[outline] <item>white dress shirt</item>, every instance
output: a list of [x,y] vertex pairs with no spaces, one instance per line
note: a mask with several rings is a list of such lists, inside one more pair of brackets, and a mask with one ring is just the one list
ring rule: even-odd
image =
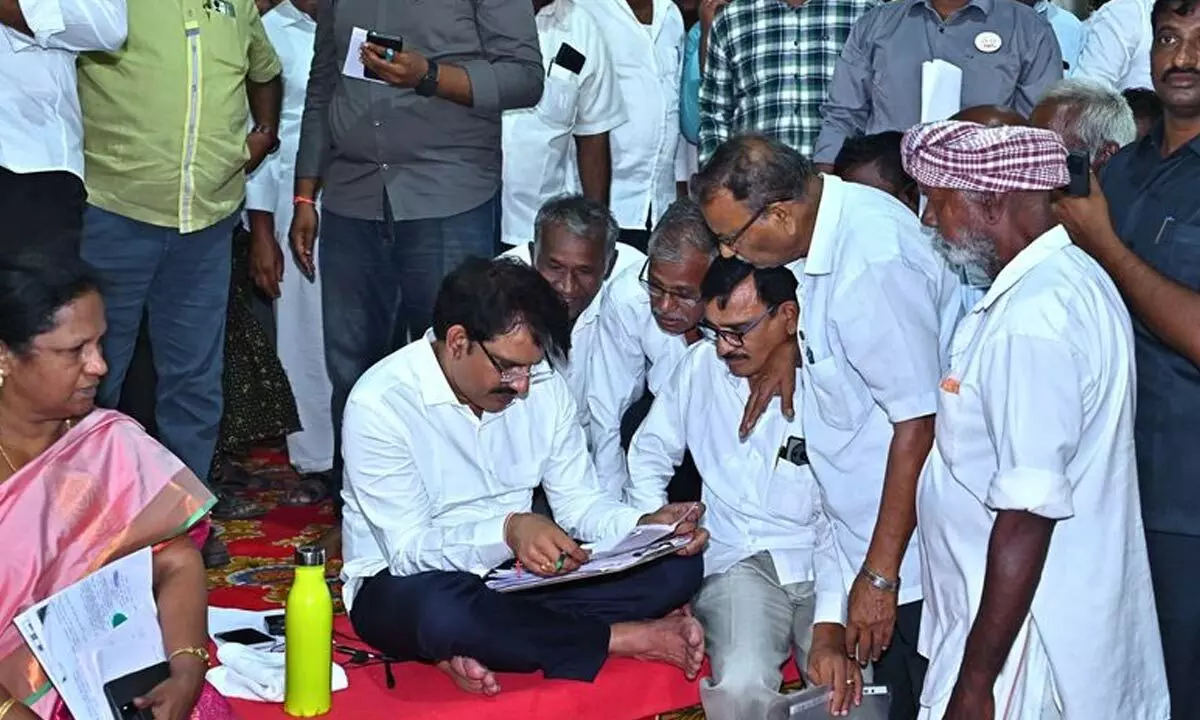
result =
[[541,483],[559,524],[572,536],[589,542],[630,531],[643,513],[610,499],[599,487],[565,380],[555,373],[499,413],[478,416],[455,396],[434,354],[432,332],[378,362],[357,381],[348,401],[343,429],[345,469],[343,525],[343,596],[348,610],[361,581],[386,569],[401,577],[427,571],[461,571],[481,575],[513,556],[504,539],[503,526],[509,513],[531,511],[533,489]]
[[83,133],[75,64],[78,53],[88,51],[115,51],[123,45],[127,31],[126,0],[20,0],[19,6],[34,37],[30,37],[0,24],[0,166],[16,173],[67,171],[82,179],[84,175]]
[[[1057,520],[1029,617],[997,684],[997,708],[1030,706],[1023,694],[1040,693],[1049,679],[1064,718],[1161,720],[1169,715],[1163,660],[1142,524],[1134,445],[1135,374],[1131,322],[1123,300],[1103,269],[1070,241],[1062,226],[1052,229],[1021,252],[1000,272],[987,294],[962,321],[953,338],[950,369],[939,391],[935,448],[922,476],[918,506],[925,584],[925,602],[919,643],[921,654],[930,659],[921,705],[936,708],[948,700],[959,670],[968,635],[980,606],[993,524],[998,510],[1018,510]],[[1022,678],[1026,665],[1014,661],[1030,642],[1040,643],[1050,678]]]
[[695,344],[655,399],[650,411],[631,443],[629,454],[630,483],[625,488],[627,503],[639,509],[656,509],[667,503],[667,485],[689,449],[702,479],[706,511],[701,523],[712,536],[704,554],[706,576],[724,573],[740,561],[765,550],[772,558],[781,586],[816,581],[816,622],[844,623],[846,585],[832,527],[822,508],[819,491],[809,465],[798,466],[778,457],[790,437],[801,438],[800,420],[787,421],[775,398],[744,443],[738,436],[738,427],[750,394],[748,380],[731,375],[710,341]]
[[[958,277],[935,252],[916,215],[893,196],[826,174],[808,257],[792,266],[800,283],[801,343],[803,354],[803,419],[812,469],[823,492],[823,500],[849,564],[846,575],[851,583],[864,563],[879,511],[894,423],[935,414],[941,358],[963,309]],[[900,603],[921,599],[917,539],[914,535],[901,565]]]
[[609,48],[628,120],[611,132],[612,172],[611,207],[622,229],[646,230],[648,218],[656,223],[676,197],[676,163],[681,141],[678,112],[682,60],[685,32],[682,16],[672,0],[653,0],[653,25],[642,25],[625,0],[576,0],[595,19]]
[[603,298],[593,351],[587,356],[588,368],[587,409],[589,415],[588,430],[597,473],[601,483],[613,497],[619,498],[628,478],[625,453],[621,446],[621,422],[627,410],[641,398],[647,386],[652,394],[658,395],[689,348],[684,338],[666,333],[658,325],[651,312],[649,295],[639,280],[642,267],[629,267],[612,280]]
[[[588,364],[585,360],[594,353],[602,298],[612,279],[629,267],[641,267],[647,258],[640,250],[624,243],[617,242],[617,254],[609,278],[604,281],[598,294],[576,320],[572,330],[572,344],[567,365],[563,372],[577,409],[581,426],[585,428],[585,436],[589,418],[586,404],[588,381]],[[504,257],[514,257],[532,266],[530,243],[522,243],[503,253]]]
[[1033,8],[1050,23],[1060,47],[1064,65],[1064,72],[1073,71],[1077,64],[1084,30],[1082,21],[1071,12],[1047,0],[1038,0]]
[[[541,205],[554,196],[580,190],[574,137],[597,135],[608,132],[625,122],[626,114],[607,47],[594,20],[578,7],[576,0],[556,0],[539,12],[536,18],[541,53],[547,74],[541,99],[534,108],[505,111],[502,116],[503,165],[501,239],[510,246],[525,243],[533,238],[535,216]],[[569,45],[585,57],[582,69],[577,75],[553,62],[563,44]]]
[[1111,0],[1094,12],[1084,24],[1084,33],[1078,61],[1072,72],[1072,76],[1096,79],[1107,83],[1122,91],[1133,88],[1153,88],[1150,65],[1150,54],[1153,37],[1150,15],[1154,0]]

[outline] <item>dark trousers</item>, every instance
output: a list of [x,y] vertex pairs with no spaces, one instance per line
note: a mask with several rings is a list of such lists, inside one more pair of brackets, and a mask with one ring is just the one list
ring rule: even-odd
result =
[[1200,556],[1200,537],[1147,531],[1146,535],[1148,554],[1161,634],[1173,720],[1200,720],[1200,578],[1195,573],[1197,560]]
[[430,325],[434,302],[443,278],[470,256],[492,257],[499,230],[497,195],[477,208],[446,218],[400,221],[388,219],[381,221],[351,219],[326,210],[323,214],[319,255],[325,323],[324,336],[326,363],[332,387],[331,408],[335,441],[335,456],[333,472],[335,507],[341,508],[340,490],[342,474],[341,429],[345,406],[353,385],[368,368],[411,339],[419,338]]
[[495,672],[543,672],[547,678],[593,681],[608,656],[611,624],[659,618],[688,602],[700,586],[703,573],[703,557],[670,557],[610,578],[583,581],[516,593],[500,593],[489,590],[478,576],[460,572],[428,572],[406,577],[394,577],[386,570],[367,581],[355,597],[350,617],[357,635],[371,646],[397,659],[437,662],[459,656],[471,657]]
[[891,643],[888,649],[874,665],[874,683],[889,686],[891,702],[888,720],[914,720],[918,715],[920,698],[928,661],[917,652],[917,645],[923,602],[917,601],[898,606],[897,619]]
[[0,235],[0,254],[8,255],[22,249],[41,248],[56,256],[65,254],[78,256],[86,198],[86,192],[82,180],[73,174],[65,171],[26,173],[15,173],[0,167]]
[[97,403],[105,407],[117,407],[145,315],[148,319],[148,332],[157,382],[155,410],[159,440],[202,480],[208,478],[223,411],[222,379],[225,325],[231,274],[231,243],[236,214],[198,231],[182,235],[177,229],[153,226],[89,205],[81,251],[83,258],[94,266],[102,278],[107,324],[103,347],[109,370],[99,389]]

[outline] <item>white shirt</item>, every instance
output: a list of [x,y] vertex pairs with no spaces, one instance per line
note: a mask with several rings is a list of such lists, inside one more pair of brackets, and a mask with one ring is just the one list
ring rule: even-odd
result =
[[282,67],[283,96],[278,134],[281,147],[271,155],[248,177],[246,187],[246,209],[274,213],[277,233],[281,229],[286,234],[293,212],[293,194],[296,156],[298,151],[301,121],[305,103],[309,71],[312,63],[316,23],[313,19],[286,0],[262,17],[263,27],[280,60]]
[[519,398],[501,412],[478,417],[456,398],[434,354],[431,333],[415,341],[379,362],[359,379],[349,397],[343,429],[345,468],[343,528],[343,596],[348,610],[362,580],[386,569],[399,577],[427,571],[461,571],[481,575],[513,556],[502,536],[507,514],[531,511],[533,488],[542,483],[558,523],[572,536],[589,541],[626,533],[635,526],[642,513],[610,499],[598,485],[566,383],[558,373],[532,386],[526,398]]
[[[626,268],[633,266],[640,268],[647,258],[640,250],[624,243],[617,242],[617,254],[608,279],[604,281],[598,294],[576,320],[571,335],[572,345],[567,366],[562,370],[576,405],[580,423],[586,430],[589,420],[586,404],[588,382],[587,359],[594,351],[602,297],[612,280]],[[532,266],[530,243],[522,243],[503,253],[503,257],[514,257]]]
[[622,229],[645,230],[649,218],[656,223],[676,197],[676,161],[681,141],[678,113],[679,93],[685,32],[682,16],[672,0],[654,0],[652,26],[643,26],[625,0],[576,0],[595,19],[610,51],[629,121],[611,131],[612,173],[611,208]]
[[[535,214],[545,202],[554,196],[580,190],[574,137],[604,134],[625,122],[626,114],[607,47],[590,15],[577,7],[576,0],[556,0],[539,12],[536,18],[541,53],[547,74],[541,99],[535,107],[505,111],[502,116],[503,164],[501,238],[506,244],[516,245],[533,240]],[[578,75],[553,62],[563,44],[571,46],[584,56],[583,68]]]
[[1050,23],[1059,44],[1066,72],[1072,71],[1077,64],[1084,31],[1083,24],[1073,13],[1054,4],[1048,0],[1038,0],[1033,8]]
[[679,362],[686,356],[688,345],[683,337],[668,334],[659,327],[651,312],[649,295],[639,280],[643,266],[626,269],[612,280],[602,301],[594,348],[588,356],[587,410],[589,415],[588,430],[597,473],[601,483],[613,497],[619,498],[628,478],[625,453],[621,446],[621,421],[627,410],[641,398],[647,386],[652,394],[657,395],[666,384]]
[[[864,562],[877,519],[894,423],[935,414],[942,353],[963,310],[958,278],[935,252],[915,213],[892,196],[864,185],[848,183],[826,174],[809,252],[796,268],[802,314],[803,386],[803,419],[811,465],[823,492],[823,502],[850,565],[845,570],[851,583]],[[917,541],[915,533],[901,564],[901,604],[921,598]]]
[[1153,0],[1111,0],[1094,12],[1084,24],[1084,32],[1078,63],[1073,69],[1072,76],[1091,78],[1105,82],[1122,91],[1133,88],[1153,88],[1150,66],[1150,55],[1153,36],[1150,17]]
[[20,0],[19,6],[33,34],[33,38],[0,24],[0,166],[16,173],[67,171],[82,179],[84,175],[83,133],[75,64],[78,53],[88,51],[116,51],[124,44],[127,31],[126,0]]
[[[961,323],[954,336],[950,368],[939,393],[935,448],[922,476],[918,508],[926,583],[919,651],[930,659],[921,705],[935,705],[953,690],[969,631],[979,609],[993,524],[997,510],[1020,510],[1057,520],[1030,614],[1042,640],[1064,718],[1161,720],[1169,715],[1163,660],[1141,517],[1133,431],[1135,400],[1134,352],[1130,318],[1121,297],[1102,267],[1071,243],[1063,227],[1055,227],[1022,251],[1002,270],[988,292]],[[1020,671],[1015,646],[1004,674]],[[1040,693],[1045,684],[1034,681],[1031,689]]]
[[667,486],[689,448],[702,479],[706,511],[701,523],[712,536],[704,554],[706,576],[723,573],[742,560],[765,550],[772,557],[781,586],[810,581],[816,582],[816,622],[844,623],[846,589],[833,531],[821,507],[819,491],[808,464],[798,466],[778,457],[790,437],[801,438],[800,420],[787,421],[775,399],[744,443],[737,437],[740,421],[750,394],[748,381],[731,374],[710,341],[694,344],[660,393],[629,447],[630,482],[626,487],[627,502],[634,507],[656,509],[667,503]]

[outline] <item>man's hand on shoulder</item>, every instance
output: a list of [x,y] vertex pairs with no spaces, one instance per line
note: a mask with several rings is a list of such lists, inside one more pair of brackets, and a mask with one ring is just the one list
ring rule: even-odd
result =
[[526,570],[541,576],[553,576],[574,571],[588,559],[588,554],[556,524],[550,518],[534,513],[514,513],[506,520],[504,528],[504,539],[518,561]]

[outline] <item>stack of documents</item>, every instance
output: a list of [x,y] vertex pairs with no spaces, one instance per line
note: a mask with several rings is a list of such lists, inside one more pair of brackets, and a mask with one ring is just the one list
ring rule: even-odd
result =
[[584,546],[590,554],[590,559],[574,572],[548,577],[542,577],[529,572],[511,568],[495,570],[486,579],[487,587],[500,592],[509,592],[592,578],[619,573],[670,554],[686,546],[691,541],[691,536],[675,536],[676,525],[638,525],[626,535]]
[[14,623],[45,670],[75,720],[112,720],[112,712],[104,692],[106,683],[166,661],[153,591],[151,549],[144,549],[105,566],[75,584],[36,604],[15,618]]

